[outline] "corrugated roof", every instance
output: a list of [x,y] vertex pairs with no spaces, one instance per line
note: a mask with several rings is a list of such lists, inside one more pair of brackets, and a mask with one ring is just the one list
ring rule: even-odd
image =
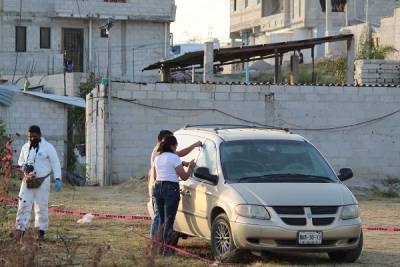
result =
[[83,98],[75,97],[65,96],[50,94],[43,93],[37,92],[26,91],[23,93],[28,94],[34,96],[39,97],[53,101],[61,103],[68,105],[84,108],[86,107],[85,101]]
[[[7,106],[11,105],[12,101],[12,97],[14,93],[22,93],[33,96],[42,98],[47,100],[64,104],[78,107],[85,108],[85,101],[83,98],[57,95],[31,91],[24,91],[19,85],[5,84],[0,84],[0,104]],[[37,86],[32,85],[31,87],[37,88]]]
[[10,106],[12,102],[13,92],[6,90],[1,90],[1,87],[0,90],[0,105],[6,106]]
[[[350,40],[353,38],[353,34],[342,34],[340,35],[323,37],[319,38],[314,38],[302,40],[274,43],[242,47],[214,49],[214,66],[237,63],[267,58],[272,57],[277,54],[282,54],[293,51],[312,48],[316,45],[319,45],[328,42],[333,42]],[[204,63],[204,51],[196,51],[188,53],[176,58],[155,63],[144,68],[143,71],[148,70],[160,69],[162,67],[169,69],[182,69],[191,66],[200,65],[201,67]]]

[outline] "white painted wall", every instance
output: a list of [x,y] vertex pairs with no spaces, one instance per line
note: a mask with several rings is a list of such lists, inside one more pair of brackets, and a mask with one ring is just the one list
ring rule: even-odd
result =
[[[115,97],[134,100],[138,103],[167,108],[211,109],[215,108],[244,119],[282,127],[297,128],[322,128],[340,126],[361,122],[379,117],[399,109],[400,93],[399,88],[373,87],[342,87],[245,85],[179,84],[150,84],[114,83]],[[350,166],[354,169],[356,178],[350,181],[354,185],[364,186],[371,181],[377,181],[387,176],[398,176],[400,172],[400,128],[399,123],[400,113],[383,120],[357,127],[332,131],[292,131],[301,134],[317,146],[333,165],[336,170],[342,167]],[[159,131],[163,129],[175,130],[187,124],[216,123],[242,123],[240,121],[212,111],[169,111],[146,107],[115,99],[112,104],[113,108],[113,178],[115,182],[120,182],[132,176],[139,177],[146,174],[149,164],[149,159]],[[93,144],[94,136],[102,134],[102,127],[95,127],[97,117],[101,125],[102,98],[94,97],[88,99],[88,106],[92,106],[94,110],[88,115],[87,143]],[[102,165],[102,156],[97,151],[95,158],[93,150],[87,158],[92,180],[101,179],[100,173],[96,173],[93,169]],[[98,100],[100,104],[98,108],[95,107]]]

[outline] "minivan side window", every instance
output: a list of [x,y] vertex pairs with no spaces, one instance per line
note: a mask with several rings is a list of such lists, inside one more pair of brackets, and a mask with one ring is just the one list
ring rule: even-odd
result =
[[209,168],[210,174],[214,175],[218,175],[217,162],[217,151],[216,146],[213,141],[207,140],[204,143],[199,156],[196,162],[196,167],[205,167]]
[[[180,134],[174,136],[177,138],[178,144],[177,151],[184,149],[198,141],[203,141],[204,138],[199,138],[194,136],[188,135]],[[182,161],[184,161],[188,162],[194,159],[195,160],[196,160],[199,154],[200,149],[199,148],[195,148],[187,155],[181,158]]]

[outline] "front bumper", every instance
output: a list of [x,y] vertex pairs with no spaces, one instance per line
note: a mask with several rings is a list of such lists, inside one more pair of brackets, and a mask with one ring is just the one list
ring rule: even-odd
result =
[[[358,244],[361,231],[361,219],[357,218],[349,221],[341,221],[329,226],[323,227],[295,227],[282,225],[282,226],[269,221],[262,221],[257,224],[251,219],[237,220],[231,223],[233,237],[236,247],[243,249],[256,250],[260,251],[264,250],[269,251],[297,251],[320,252],[327,252],[341,250],[346,250],[355,248]],[[299,231],[321,231],[323,236],[323,240],[321,245],[297,245],[297,236]]]

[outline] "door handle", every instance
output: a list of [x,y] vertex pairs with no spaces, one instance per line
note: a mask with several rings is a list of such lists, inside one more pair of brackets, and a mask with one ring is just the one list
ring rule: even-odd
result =
[[191,192],[189,190],[185,189],[181,190],[181,195],[186,196],[191,196]]
[[206,195],[211,196],[213,194],[211,192],[207,191],[205,193]]

